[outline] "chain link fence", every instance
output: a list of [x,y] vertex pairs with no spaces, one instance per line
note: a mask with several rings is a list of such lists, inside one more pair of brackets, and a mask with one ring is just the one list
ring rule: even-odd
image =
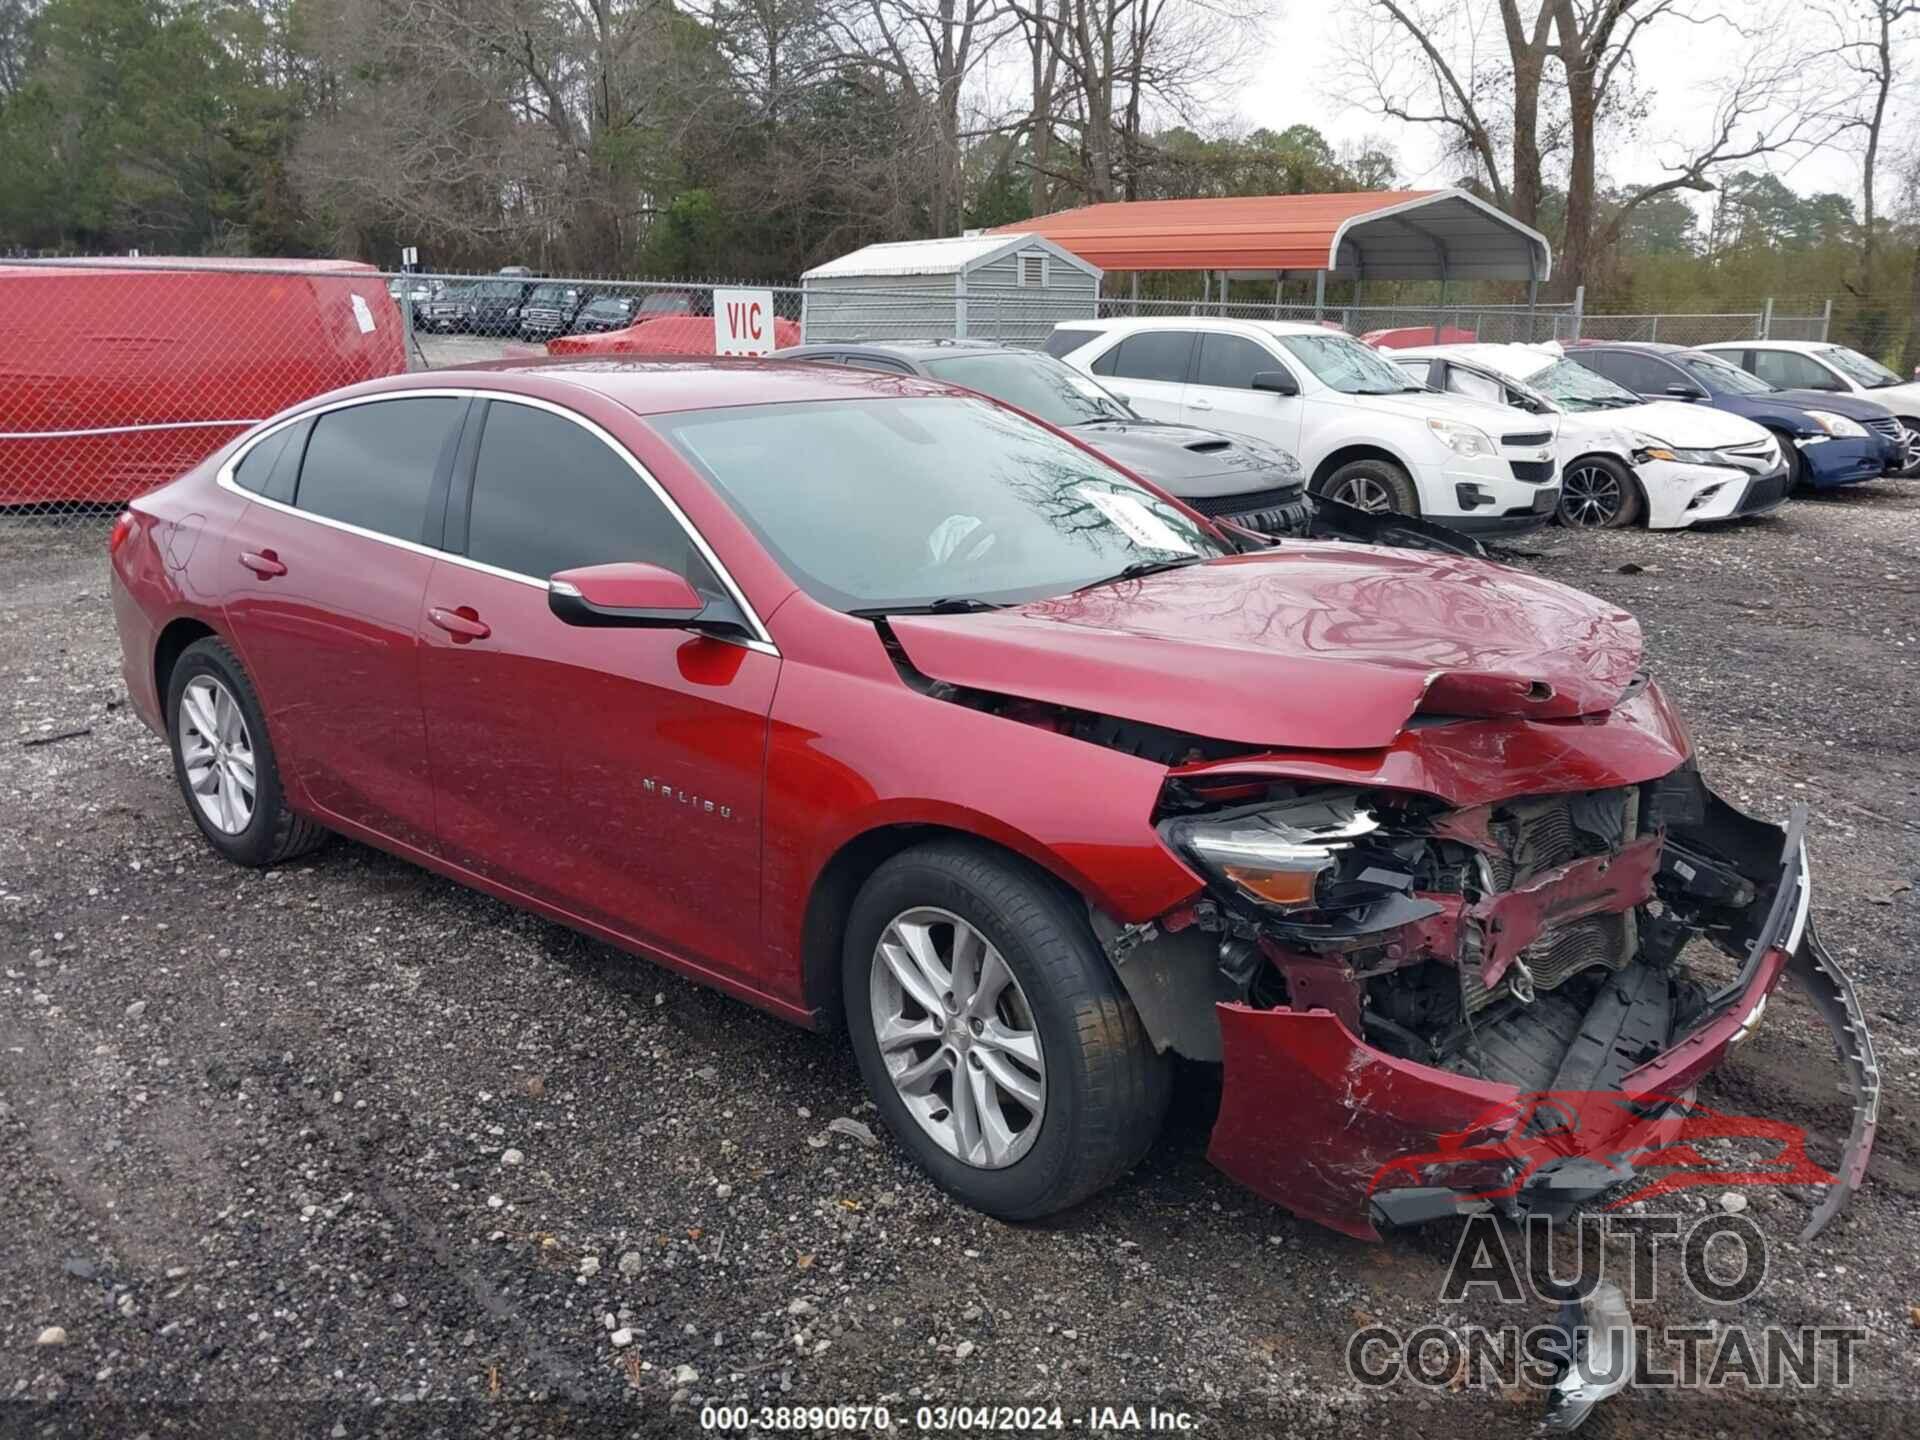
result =
[[1405,344],[1617,339],[1693,344],[1748,337],[1825,338],[1829,314],[1782,317],[1772,308],[1716,315],[1592,315],[1570,305],[1348,306],[1078,295],[1024,289],[961,293],[932,276],[870,289],[820,289],[739,281],[535,276],[519,270],[482,274],[398,274],[342,261],[0,260],[0,517],[110,517],[122,502],[178,475],[267,417],[312,395],[377,376],[547,354],[712,354],[736,288],[765,297],[770,344],[966,338],[1037,347],[1062,318],[1219,317],[1316,323]]

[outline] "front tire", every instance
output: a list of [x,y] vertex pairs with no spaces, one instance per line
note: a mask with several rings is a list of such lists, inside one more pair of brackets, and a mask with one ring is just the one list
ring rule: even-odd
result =
[[232,862],[255,867],[272,866],[310,851],[326,840],[325,829],[288,811],[262,706],[244,666],[223,641],[206,637],[183,650],[169,678],[167,704],[170,743],[177,782],[194,819],[213,848]]
[[1363,458],[1343,464],[1325,477],[1318,491],[1328,498],[1373,513],[1395,513],[1417,517],[1421,514],[1416,488],[1408,472],[1392,460]]
[[1610,456],[1589,455],[1580,457],[1566,466],[1562,474],[1559,520],[1566,527],[1581,529],[1614,529],[1631,525],[1641,514],[1641,497],[1636,483],[1628,469]]
[[1080,909],[1044,876],[983,844],[955,840],[924,845],[895,856],[875,871],[854,901],[843,957],[844,1006],[856,1059],[885,1124],[940,1187],[970,1206],[1005,1220],[1029,1220],[1070,1207],[1108,1185],[1137,1163],[1157,1134],[1170,1094],[1170,1064],[1155,1050]]

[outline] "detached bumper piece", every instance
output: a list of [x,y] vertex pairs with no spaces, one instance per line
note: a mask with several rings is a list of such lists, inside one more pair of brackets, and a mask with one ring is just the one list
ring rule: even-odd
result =
[[[1427,817],[1424,840],[1395,839],[1405,865],[1437,890],[1400,897],[1411,922],[1386,932],[1351,923],[1316,944],[1312,924],[1268,924],[1252,941],[1266,965],[1239,1000],[1217,1005],[1225,1088],[1208,1158],[1234,1179],[1300,1215],[1355,1237],[1477,1210],[1558,1213],[1628,1180],[1640,1194],[1715,1182],[1825,1185],[1802,1236],[1817,1235],[1863,1181],[1877,1126],[1881,1077],[1854,988],[1812,931],[1803,807],[1784,828],[1752,820],[1711,794],[1690,766],[1641,787]],[[1715,1114],[1692,1100],[1694,1086],[1758,1025],[1769,993],[1788,974],[1801,985],[1830,1026],[1853,1100],[1853,1118],[1837,1175],[1806,1158],[1802,1131],[1774,1120]],[[1703,1138],[1767,1141],[1778,1150],[1762,1170],[1724,1175],[1690,1146]],[[1680,952],[1702,937],[1737,959],[1737,974],[1715,988],[1692,977]],[[1446,894],[1435,874],[1460,845],[1472,847],[1485,888]]]

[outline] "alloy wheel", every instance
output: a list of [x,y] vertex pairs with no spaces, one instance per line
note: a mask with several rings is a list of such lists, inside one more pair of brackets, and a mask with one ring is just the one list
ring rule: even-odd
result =
[[1589,464],[1577,466],[1565,473],[1562,482],[1561,513],[1567,523],[1578,528],[1605,528],[1617,518],[1625,502],[1625,496],[1619,479],[1604,467]]
[[203,816],[223,834],[236,835],[246,830],[253,817],[256,800],[254,745],[243,713],[227,687],[211,675],[199,675],[185,686],[179,703],[178,728],[182,761],[191,793]]
[[1385,485],[1376,478],[1365,475],[1352,475],[1329,492],[1330,499],[1373,513],[1391,513],[1394,509],[1391,494]]
[[1014,1164],[1033,1147],[1045,1113],[1047,1087],[1044,1054],[1033,1012],[1021,985],[995,946],[969,922],[946,910],[918,906],[899,915],[883,930],[872,958],[869,989],[872,1023],[881,1058],[905,1107],[922,1130],[947,1152],[970,1166],[995,1170]]

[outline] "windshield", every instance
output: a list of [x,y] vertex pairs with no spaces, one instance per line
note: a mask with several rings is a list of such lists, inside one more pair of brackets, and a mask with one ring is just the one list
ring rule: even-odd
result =
[[487,282],[476,287],[476,292],[481,298],[496,299],[509,298],[518,299],[523,291],[522,285],[516,282]]
[[1091,380],[1051,357],[1035,353],[1001,351],[971,354],[962,353],[925,361],[923,368],[931,376],[993,396],[1059,426],[1068,427],[1099,420],[1132,418],[1130,409]]
[[604,297],[591,301],[582,312],[585,316],[596,318],[624,318],[632,306],[632,300],[617,297]]
[[1865,355],[1846,347],[1834,347],[1818,352],[1819,358],[1864,388],[1882,388],[1903,383],[1898,375]]
[[535,287],[528,298],[528,303],[554,305],[563,304],[570,294],[567,286],[559,284],[545,284]]
[[1333,389],[1352,394],[1388,394],[1427,390],[1426,386],[1414,383],[1397,367],[1366,346],[1345,336],[1323,335],[1279,335],[1280,343],[1324,383]]
[[1525,384],[1567,410],[1577,412],[1608,409],[1644,403],[1640,397],[1573,360],[1562,358],[1545,369],[1526,376]]
[[795,580],[822,603],[844,611],[911,610],[970,602],[1003,604],[1056,595],[1118,576],[1129,567],[1187,563],[1228,553],[1228,546],[1195,519],[1067,440],[1011,412],[972,397],[922,397],[757,405],[656,416],[650,421],[722,494]]
[[645,298],[640,307],[640,313],[644,315],[687,314],[692,313],[691,297],[683,293],[653,294]]
[[1759,394],[1773,392],[1777,387],[1727,362],[1704,355],[1680,355],[1672,357],[1696,380],[1712,394],[1723,395]]

